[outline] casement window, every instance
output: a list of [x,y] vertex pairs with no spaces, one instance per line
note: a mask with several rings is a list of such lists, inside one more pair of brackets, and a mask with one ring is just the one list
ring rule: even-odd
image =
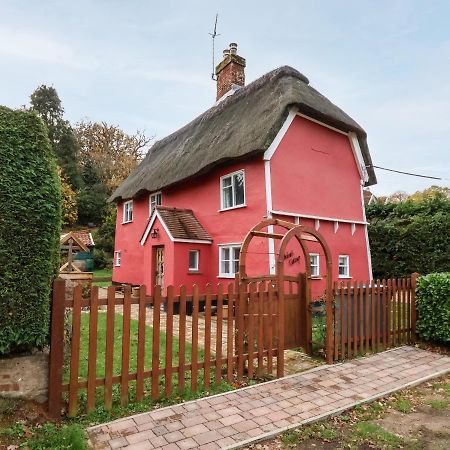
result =
[[319,277],[320,273],[320,263],[319,254],[311,253],[310,255],[311,273],[311,277]]
[[339,255],[338,265],[339,271],[339,278],[349,278],[350,276],[349,261],[349,256],[347,255]]
[[240,245],[226,245],[222,246],[219,246],[219,277],[233,278],[235,274],[239,271],[239,261]]
[[121,251],[116,251],[115,254],[115,265],[116,267],[120,267],[121,263]]
[[245,180],[244,171],[240,170],[231,174],[221,177],[220,181],[221,189],[221,210],[224,210],[239,207],[245,206]]
[[189,253],[189,270],[190,272],[199,271],[199,250],[190,250]]
[[132,222],[133,218],[133,201],[131,200],[127,201],[123,204],[123,223],[125,223]]
[[149,214],[150,216],[153,212],[156,206],[161,205],[162,203],[162,193],[160,192],[156,192],[158,193],[151,194],[149,198]]

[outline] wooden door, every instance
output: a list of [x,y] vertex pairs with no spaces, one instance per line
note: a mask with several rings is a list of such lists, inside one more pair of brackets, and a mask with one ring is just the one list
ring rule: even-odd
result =
[[154,250],[154,259],[155,265],[154,280],[154,284],[157,285],[161,286],[161,289],[165,288],[164,287],[164,247],[155,247]]

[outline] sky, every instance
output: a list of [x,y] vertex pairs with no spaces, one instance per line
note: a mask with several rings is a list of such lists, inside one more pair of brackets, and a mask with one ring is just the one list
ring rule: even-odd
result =
[[86,119],[114,124],[131,133],[139,129],[159,139],[176,130],[210,107],[215,101],[215,82],[211,80],[212,62],[211,36],[216,12],[219,14],[216,44],[216,64],[230,42],[238,42],[238,53],[247,59],[246,78],[247,83],[282,65],[290,65],[306,75],[314,87],[349,114],[366,130],[373,163],[378,166],[444,178],[441,182],[376,170],[378,184],[371,189],[377,196],[403,190],[412,193],[434,184],[450,186],[450,14],[450,1],[379,0],[337,1],[221,1],[79,0],[75,2],[50,0],[0,0],[0,104],[13,108],[28,104],[30,94],[41,84],[54,85],[62,101],[66,118],[73,123]]

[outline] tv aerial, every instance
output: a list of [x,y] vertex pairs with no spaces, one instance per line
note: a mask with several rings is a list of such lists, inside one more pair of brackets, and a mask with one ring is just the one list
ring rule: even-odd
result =
[[218,14],[217,12],[215,19],[214,29],[213,33],[209,33],[212,39],[212,71],[211,76],[212,80],[216,81],[217,80],[217,76],[215,74],[215,38],[221,35],[217,33],[217,30]]

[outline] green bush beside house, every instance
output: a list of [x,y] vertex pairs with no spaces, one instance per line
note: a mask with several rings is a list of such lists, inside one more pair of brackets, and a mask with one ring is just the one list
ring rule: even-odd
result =
[[47,343],[49,330],[51,283],[57,272],[59,261],[59,243],[61,224],[61,187],[57,172],[56,159],[51,149],[46,127],[40,118],[33,112],[22,110],[13,110],[0,106],[0,190],[1,194],[0,207],[0,355],[19,352],[42,347]]
[[417,281],[416,296],[416,300],[418,318],[416,326],[416,330],[422,339],[429,341],[438,341],[446,344],[450,344],[450,273],[434,273],[421,277]]

